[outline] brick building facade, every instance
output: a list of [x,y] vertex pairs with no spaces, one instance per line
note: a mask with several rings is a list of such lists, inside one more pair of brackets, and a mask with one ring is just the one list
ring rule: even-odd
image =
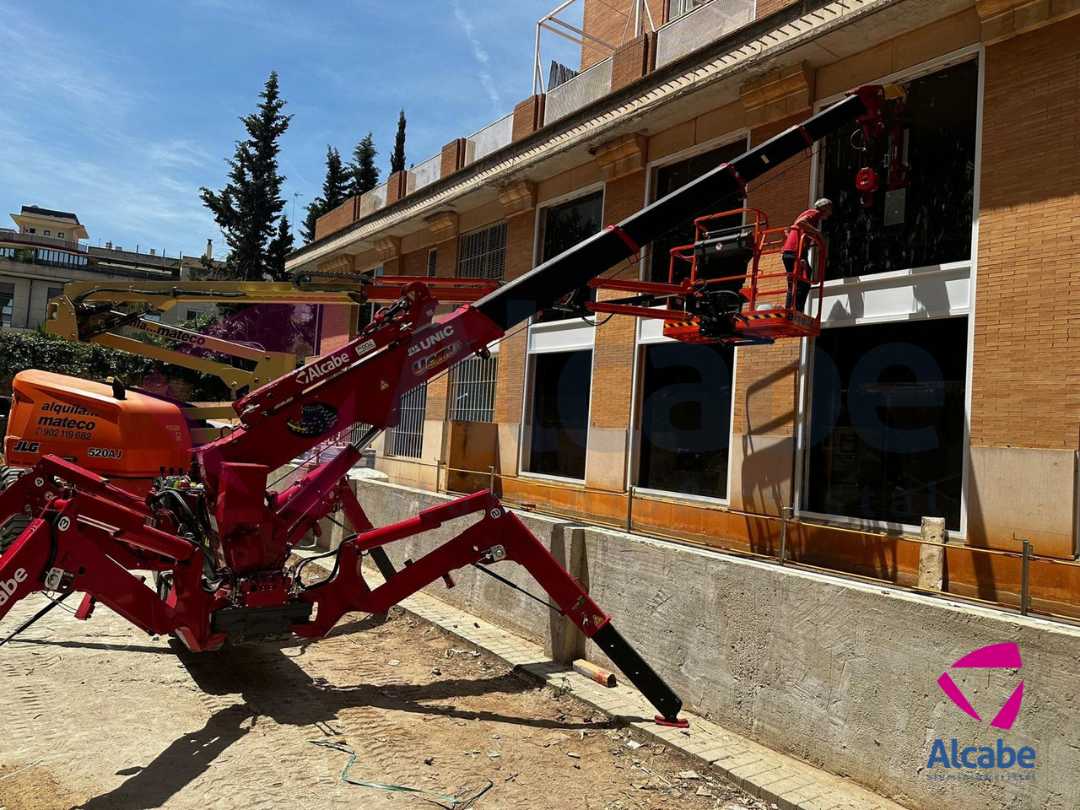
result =
[[[919,563],[918,526],[922,516],[945,517],[949,540],[947,587],[956,594],[1010,602],[1019,591],[1020,561],[1014,556],[971,553],[972,547],[1014,552],[1033,542],[1032,597],[1074,614],[1080,601],[1077,549],[1077,452],[1080,435],[1080,283],[1070,261],[1080,218],[1080,174],[1075,134],[1080,128],[1080,2],[850,0],[846,3],[649,0],[657,30],[634,36],[632,0],[585,0],[585,29],[614,48],[585,44],[579,77],[516,105],[512,115],[443,149],[435,178],[407,176],[345,204],[318,221],[317,240],[291,256],[287,266],[392,274],[515,278],[576,239],[619,219],[865,83],[891,81],[907,86],[910,182],[905,193],[865,210],[851,184],[862,158],[844,132],[751,184],[746,202],[782,226],[822,193],[835,199],[820,338],[725,350],[667,342],[655,322],[616,317],[598,327],[578,319],[540,319],[507,337],[492,355],[410,394],[401,425],[378,440],[378,466],[402,484],[467,491],[493,480],[507,501],[648,533],[730,548],[776,553],[781,508],[790,506],[801,520],[787,536],[788,554],[803,562],[904,583],[914,582]],[[660,277],[670,239],[645,250],[639,262],[611,269],[624,277]],[[346,339],[356,313],[325,318],[324,348]]]

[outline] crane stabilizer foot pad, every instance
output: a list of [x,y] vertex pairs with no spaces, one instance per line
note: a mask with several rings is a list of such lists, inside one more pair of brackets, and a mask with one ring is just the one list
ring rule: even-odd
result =
[[667,727],[680,728],[689,728],[689,720],[677,718],[673,719],[669,719],[659,714],[655,716],[654,721],[659,725]]

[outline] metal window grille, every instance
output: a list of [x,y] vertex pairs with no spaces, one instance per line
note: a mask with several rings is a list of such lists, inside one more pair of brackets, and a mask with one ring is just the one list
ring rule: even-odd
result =
[[485,359],[475,355],[462,361],[452,368],[450,374],[450,420],[458,421],[493,422],[498,356],[493,355]]
[[422,457],[424,418],[425,420],[427,384],[423,383],[402,396],[399,412],[399,425],[387,431],[388,435],[385,446],[389,455],[417,458]]
[[504,279],[507,236],[507,223],[500,223],[493,226],[464,234],[460,237],[457,272],[459,278],[478,278],[500,280]]
[[347,440],[349,444],[358,444],[370,430],[372,426],[366,423],[357,423],[348,430]]

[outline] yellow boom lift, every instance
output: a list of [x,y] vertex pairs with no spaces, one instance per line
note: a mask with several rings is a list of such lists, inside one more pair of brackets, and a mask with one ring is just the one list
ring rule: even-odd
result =
[[[73,341],[98,344],[217,377],[225,384],[235,399],[295,370],[306,359],[291,352],[269,351],[257,344],[224,339],[179,326],[163,324],[157,319],[179,305],[208,304],[246,305],[265,304],[354,305],[381,304],[398,300],[406,284],[416,281],[437,286],[442,303],[468,303],[495,289],[496,282],[473,279],[438,279],[403,276],[332,275],[302,274],[287,282],[205,281],[69,282],[61,295],[49,301],[45,331]],[[192,420],[233,419],[236,415],[231,403],[195,403],[184,408],[184,415]],[[132,330],[163,339],[160,344],[137,339],[123,332]]]

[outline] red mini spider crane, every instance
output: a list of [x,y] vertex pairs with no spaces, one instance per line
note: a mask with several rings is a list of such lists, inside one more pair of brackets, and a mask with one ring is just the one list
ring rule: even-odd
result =
[[[607,615],[492,492],[482,491],[429,509],[397,524],[374,528],[343,479],[377,431],[397,424],[401,395],[503,337],[509,329],[587,285],[638,293],[632,301],[589,303],[585,310],[665,318],[667,333],[679,340],[745,343],[816,333],[818,320],[793,311],[789,292],[798,280],[809,281],[804,264],[786,282],[787,305],[763,306],[775,291],[757,267],[770,235],[763,220],[748,210],[734,231],[718,228],[715,218],[698,219],[695,245],[674,250],[670,283],[594,281],[602,272],[638,252],[640,247],[726,198],[743,193],[747,183],[854,120],[868,137],[884,131],[886,89],[871,85],[710,172],[476,301],[436,318],[437,301],[426,284],[414,281],[349,344],[247,395],[234,403],[240,426],[224,438],[190,449],[191,475],[160,477],[145,495],[122,488],[91,471],[92,447],[81,464],[47,453],[0,495],[0,523],[25,514],[34,518],[0,556],[0,618],[30,592],[84,593],[76,618],[87,619],[100,601],[147,633],[176,635],[193,651],[217,649],[228,640],[253,640],[288,633],[310,638],[325,635],[347,611],[381,612],[460,567],[511,560],[525,567],[583,633],[592,638],[657,708],[659,721],[677,723],[682,702],[618,632]],[[320,519],[341,509],[355,533],[339,546],[331,575],[315,585],[302,583],[297,567],[288,565],[290,551]],[[267,490],[268,475],[341,430],[360,423],[373,426],[365,437],[279,493]],[[450,541],[399,571],[394,571],[382,547],[467,514],[479,519]],[[104,387],[73,404],[69,396],[56,419],[88,423],[126,393]],[[369,553],[387,578],[373,589],[363,579],[361,559]],[[733,255],[749,272],[706,271],[710,260],[719,257],[722,269]],[[38,441],[32,436],[9,436],[6,444]],[[154,572],[156,590],[138,572]],[[41,407],[16,398],[15,407]]]

